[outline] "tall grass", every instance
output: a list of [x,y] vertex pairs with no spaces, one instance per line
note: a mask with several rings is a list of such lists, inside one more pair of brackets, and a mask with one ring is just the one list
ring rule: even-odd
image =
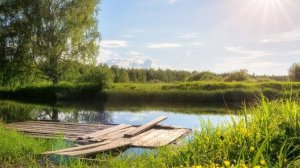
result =
[[209,122],[202,121],[201,130],[195,133],[194,137],[184,145],[176,148],[170,147],[160,149],[156,155],[150,154],[145,154],[141,156],[134,156],[123,159],[113,159],[108,162],[106,166],[117,167],[194,167],[198,166],[207,167],[253,167],[257,166],[264,167],[300,167],[300,162],[299,158],[300,154],[300,126],[300,106],[296,100],[282,99],[275,101],[269,101],[263,98],[260,104],[253,108],[249,109],[245,109],[244,114],[237,119],[233,118],[224,125],[220,125],[215,127]]

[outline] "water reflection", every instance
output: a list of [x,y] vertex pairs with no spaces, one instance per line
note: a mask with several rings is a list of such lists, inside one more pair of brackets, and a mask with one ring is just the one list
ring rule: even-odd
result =
[[129,124],[136,125],[143,124],[159,116],[166,116],[169,118],[161,124],[190,128],[195,128],[200,126],[200,120],[213,122],[211,123],[215,125],[229,121],[232,116],[227,114],[227,109],[223,107],[212,106],[198,107],[190,107],[180,106],[176,107],[172,106],[150,106],[146,105],[132,106],[134,105],[128,106],[122,105],[97,103],[93,104],[67,103],[61,103],[53,105],[33,104],[23,103],[11,101],[0,101],[0,117],[3,121],[8,123],[13,122],[31,120],[48,120],[81,123],[115,124]]

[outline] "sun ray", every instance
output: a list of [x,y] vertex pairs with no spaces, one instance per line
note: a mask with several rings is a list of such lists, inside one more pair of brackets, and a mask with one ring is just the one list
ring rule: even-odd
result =
[[279,6],[279,9],[287,21],[290,27],[294,27],[294,24],[288,12],[287,13],[287,8],[286,10],[284,3],[283,5],[283,1],[277,1],[279,0],[276,1],[278,8]]

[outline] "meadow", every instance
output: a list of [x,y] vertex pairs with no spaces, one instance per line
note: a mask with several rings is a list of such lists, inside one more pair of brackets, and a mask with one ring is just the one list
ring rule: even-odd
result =
[[1,123],[0,128],[0,132],[5,138],[0,138],[0,165],[6,167],[14,167],[15,165],[27,167],[95,167],[198,167],[240,167],[244,168],[249,167],[296,167],[300,166],[300,162],[299,158],[300,152],[300,140],[299,136],[300,132],[300,106],[297,99],[279,99],[271,101],[264,98],[255,106],[248,108],[245,106],[238,119],[233,118],[225,124],[219,125],[215,127],[209,122],[205,121],[201,121],[201,129],[194,132],[194,136],[190,139],[177,146],[170,146],[158,149],[156,153],[145,153],[141,155],[121,155],[116,157],[108,153],[98,155],[96,158],[97,162],[90,162],[77,159],[67,159],[63,157],[54,160],[48,157],[41,156],[40,153],[47,150],[63,148],[69,144],[60,139],[56,140],[50,140],[34,139],[13,131],[5,129]]
[[268,99],[275,99],[289,95],[298,96],[300,88],[300,82],[233,82],[175,82],[173,83],[111,83],[105,86],[88,83],[81,83],[77,84],[71,83],[63,83],[56,85],[46,84],[25,86],[12,89],[4,88],[0,89],[0,98],[3,99],[33,100],[44,101],[71,100],[91,100],[117,102],[146,102],[151,103],[155,102],[174,103],[191,104],[195,105],[208,102],[217,102],[221,103],[228,102],[237,102],[257,100],[261,94],[265,95]]

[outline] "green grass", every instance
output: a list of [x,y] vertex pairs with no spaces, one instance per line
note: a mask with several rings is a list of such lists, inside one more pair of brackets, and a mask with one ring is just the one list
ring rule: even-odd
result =
[[1,123],[0,126],[0,136],[1,134],[0,142],[0,166],[8,167],[12,167],[16,166],[21,167],[26,167],[28,166],[37,167],[42,160],[40,155],[41,153],[50,149],[59,148],[65,147],[65,143],[61,140],[52,140],[38,139],[32,138],[17,132],[10,130],[5,129]]
[[217,102],[221,103],[228,102],[254,101],[259,98],[262,92],[268,99],[276,99],[284,96],[288,94],[293,94],[294,96],[298,96],[300,88],[300,82],[263,82],[259,83],[253,82],[180,82],[178,83],[169,83],[149,84],[133,83],[113,84],[104,90],[109,101],[116,102],[128,102],[132,101],[137,102],[160,102],[171,103],[196,104],[200,104],[204,102]]
[[211,123],[202,121],[201,131],[195,133],[194,138],[184,145],[177,148],[169,147],[159,150],[157,155],[149,154],[150,155],[135,156],[125,159],[113,159],[108,162],[108,167],[194,167],[199,166],[208,167],[217,166],[229,167],[228,165],[235,167],[253,167],[257,166],[266,167],[300,167],[300,162],[299,158],[300,154],[300,107],[296,100],[286,100],[268,101],[264,99],[259,105],[250,109],[245,108],[245,114],[251,114],[251,117],[247,115],[242,115],[238,120],[233,118],[226,124],[213,127]]
[[63,83],[54,86],[47,84],[20,87],[13,90],[5,88],[0,88],[0,98],[5,99],[42,101],[47,102],[54,102],[58,100],[90,100],[118,102],[158,102],[171,103],[194,104],[200,104],[204,102],[217,102],[221,103],[226,102],[236,102],[257,100],[257,98],[262,92],[268,99],[274,99],[282,97],[291,92],[296,96],[299,96],[300,86],[300,82],[263,82],[259,83],[253,82],[181,82],[177,83],[158,83],[154,84],[140,83],[119,83],[111,84],[102,90],[101,86],[86,83],[82,84]]
[[[188,141],[177,147],[172,146],[161,148],[155,153],[146,153],[141,155],[137,155],[114,157],[107,155],[98,155],[99,163],[95,164],[85,162],[78,160],[74,160],[67,162],[61,162],[62,167],[123,167],[154,167],[152,168],[161,167],[208,167],[216,166],[223,167],[253,167],[257,166],[264,167],[300,167],[300,106],[297,99],[281,99],[270,101],[263,98],[261,102],[255,106],[248,109],[245,107],[243,112],[238,119],[233,118],[225,124],[214,127],[210,122],[201,121],[201,130],[194,133],[194,137]],[[6,166],[15,165],[33,166],[41,164],[37,156],[40,152],[53,147],[53,143],[42,140],[36,140],[17,133],[0,128],[1,137],[4,135],[0,140],[0,163],[5,163]],[[47,161],[48,166],[54,163]]]

